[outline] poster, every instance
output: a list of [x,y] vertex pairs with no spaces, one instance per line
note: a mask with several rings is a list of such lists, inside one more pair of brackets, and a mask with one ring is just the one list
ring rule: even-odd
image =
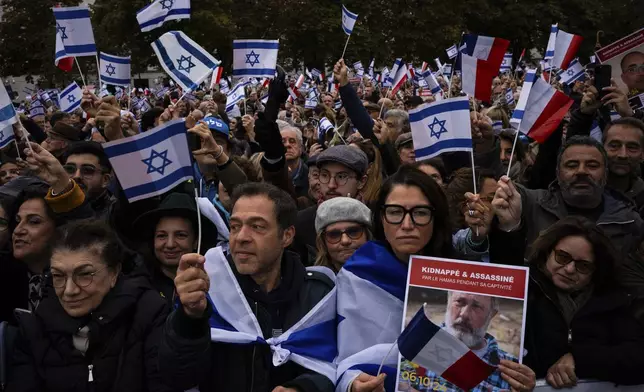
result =
[[[465,344],[477,355],[491,364],[499,359],[510,359],[518,362],[522,362],[523,352],[527,293],[529,268],[484,263],[426,257],[412,256],[410,260],[402,331],[419,309],[424,305],[429,319]],[[447,392],[460,390],[455,386],[434,373],[399,356],[396,391],[434,391]],[[478,386],[484,388],[497,387],[503,382],[497,369],[490,377]]]
[[643,28],[619,40],[596,51],[596,57],[601,64],[607,64],[612,66],[612,77],[615,81],[620,89],[627,92],[629,99],[643,93],[644,93],[644,28]]

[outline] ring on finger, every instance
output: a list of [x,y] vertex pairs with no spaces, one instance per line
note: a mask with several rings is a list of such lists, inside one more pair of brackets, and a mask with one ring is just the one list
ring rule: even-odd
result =
[[468,212],[470,217],[472,217],[474,215],[474,211],[470,209]]

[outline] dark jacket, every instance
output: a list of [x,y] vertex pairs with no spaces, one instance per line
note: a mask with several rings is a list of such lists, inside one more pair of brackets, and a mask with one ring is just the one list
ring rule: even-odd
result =
[[608,381],[623,385],[644,383],[644,354],[644,326],[634,318],[631,312],[631,298],[622,291],[610,291],[602,294],[594,292],[585,304],[576,312],[569,326],[566,322],[559,304],[555,287],[548,278],[535,268],[531,268],[526,324],[525,343],[527,354],[524,358],[524,364],[534,370],[537,378],[545,378],[548,369],[564,355],[571,352],[575,362],[575,372],[578,378]]
[[14,314],[14,309],[19,308],[28,309],[28,303],[29,283],[27,265],[14,259],[10,253],[3,251],[0,255],[0,298],[3,298],[0,302],[0,322],[6,321],[13,325],[17,324]]
[[[549,190],[532,190],[517,186],[522,198],[522,216],[520,229],[510,233],[502,232],[494,223],[490,235],[490,251],[491,261],[509,264],[521,264],[530,251],[529,247],[543,230],[572,213],[568,212],[570,208],[564,201],[557,183],[551,183]],[[643,222],[630,200],[620,193],[606,187],[603,196],[603,210],[597,220],[587,216],[585,217],[595,221],[621,253],[619,260],[626,259],[628,253],[636,249],[642,238]],[[523,252],[512,254],[513,260],[506,260],[507,252],[502,251],[509,244],[522,248]]]
[[308,197],[309,188],[309,184],[308,177],[309,169],[307,165],[304,161],[300,159],[300,164],[297,172],[292,179],[294,190],[296,197]]
[[[161,339],[163,323],[168,313],[165,303],[151,287],[145,275],[121,275],[113,289],[107,294],[98,308],[85,318],[72,318],[64,310],[52,289],[34,314],[22,313],[17,316],[20,328],[20,334],[15,344],[7,391],[63,391],[67,392],[82,391],[104,392],[121,391],[173,391],[160,380],[157,364],[158,345]],[[89,326],[89,347],[85,356],[73,347],[73,335],[85,325]],[[89,384],[90,368],[93,382]]]
[[[335,390],[333,382],[320,374],[314,373],[290,361],[279,367],[272,366],[272,354],[268,345],[246,345],[219,343],[211,343],[208,320],[211,311],[210,306],[203,318],[197,320],[187,317],[181,307],[174,311],[167,320],[159,356],[160,371],[169,385],[184,390],[198,385],[201,392],[227,391],[244,392],[270,392],[277,386],[289,387],[308,392]],[[251,309],[255,314],[265,338],[271,338],[276,331],[283,332],[295,324],[323,298],[333,288],[333,283],[324,274],[306,271],[295,254],[286,251],[282,260],[281,284],[268,294],[262,292],[252,278],[237,274],[233,263],[229,260],[231,267]]]
[[298,253],[301,261],[302,259],[305,263],[309,258],[309,249],[311,248],[316,249],[316,238],[317,234],[315,228],[315,222],[318,205],[316,204],[297,212],[298,213],[295,226],[296,232],[295,239],[292,246],[293,250]]
[[89,201],[90,206],[96,215],[97,219],[102,219],[106,220],[110,218],[109,217],[113,204],[115,204],[117,200],[107,189],[101,195],[94,199]]

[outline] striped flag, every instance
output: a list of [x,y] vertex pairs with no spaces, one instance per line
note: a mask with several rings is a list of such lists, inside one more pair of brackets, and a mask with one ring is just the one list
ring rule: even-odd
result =
[[60,61],[59,53],[64,53],[65,57],[74,56],[72,57],[93,56],[97,54],[96,46],[91,23],[89,9],[86,5],[75,7],[59,7],[53,8],[56,24],[56,29],[57,33],[60,37],[63,48],[59,52],[59,48],[56,49],[56,59]]
[[583,66],[578,59],[574,59],[569,65],[568,69],[564,70],[560,70],[558,73],[561,83],[567,84],[571,84],[578,80],[585,80],[585,71]]
[[131,62],[130,56],[122,57],[112,55],[101,52],[100,55],[100,73],[102,81],[108,84],[125,87],[131,84],[130,64]]
[[347,35],[351,35],[358,16],[359,15],[351,12],[343,5],[342,8],[342,26],[343,30]]
[[162,26],[167,21],[171,20],[190,19],[190,0],[156,0],[137,12],[136,18],[140,26],[142,32],[147,32]]
[[0,80],[0,129],[4,128],[13,124],[17,122],[18,120],[11,98],[9,96],[4,84]]
[[583,37],[560,30],[557,33],[555,48],[555,52],[552,61],[552,66],[565,70],[574,58],[583,40]]
[[558,24],[553,24],[551,27],[549,38],[547,45],[546,50],[544,57],[544,60],[550,60],[554,57],[556,41],[558,29]]
[[82,96],[82,90],[76,82],[73,82],[63,90],[58,96],[58,100],[60,104],[60,109],[64,112],[71,113],[80,107]]
[[503,73],[507,72],[511,72],[512,68],[512,53],[505,53],[503,60],[500,67],[500,72]]

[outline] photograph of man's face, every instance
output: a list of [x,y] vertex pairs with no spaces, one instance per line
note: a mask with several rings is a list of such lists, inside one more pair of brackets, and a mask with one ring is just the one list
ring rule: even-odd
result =
[[445,317],[445,327],[448,332],[459,339],[472,350],[476,350],[484,348],[486,344],[485,336],[492,320],[498,312],[498,303],[495,297],[458,292],[448,292],[448,296],[447,307]]
[[620,64],[622,73],[621,78],[624,83],[627,86],[629,93],[636,89],[639,93],[644,92],[644,53],[637,51],[629,53],[623,57]]

